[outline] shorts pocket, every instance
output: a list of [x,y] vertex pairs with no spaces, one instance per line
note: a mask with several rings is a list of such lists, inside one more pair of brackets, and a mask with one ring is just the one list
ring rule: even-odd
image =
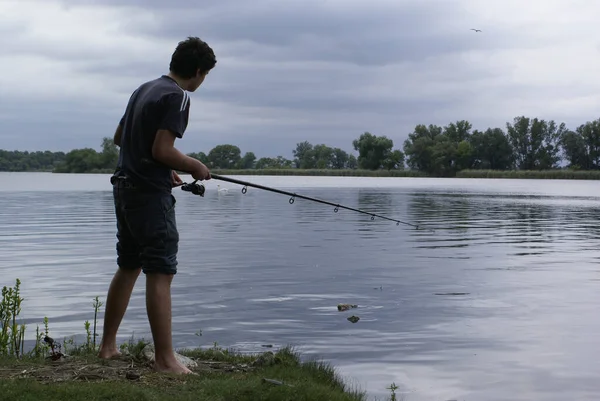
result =
[[162,205],[164,213],[168,214],[172,213],[175,207],[176,203],[176,199],[172,194],[168,194],[170,195],[164,197],[162,201]]

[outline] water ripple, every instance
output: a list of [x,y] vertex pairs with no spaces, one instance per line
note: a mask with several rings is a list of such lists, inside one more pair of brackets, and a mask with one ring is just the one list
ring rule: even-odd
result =
[[[436,399],[595,400],[600,396],[597,335],[600,325],[595,315],[600,292],[598,199],[595,183],[504,180],[372,179],[350,177],[251,177],[250,181],[281,188],[433,228],[435,232],[421,231],[364,215],[299,199],[291,206],[285,196],[252,189],[245,196],[232,185],[227,195],[216,194],[214,180],[208,183],[204,199],[175,191],[180,238],[179,271],[173,285],[175,346],[211,345],[213,341],[248,352],[261,350],[261,344],[295,345],[303,352],[329,360],[373,395],[382,397],[393,380],[411,401]],[[51,333],[57,338],[84,333],[83,321],[93,319],[92,300],[97,294],[102,300],[115,268],[115,225],[112,199],[107,177],[95,175],[0,174],[0,236],[2,285],[12,285],[17,276],[23,281],[24,316],[30,341],[45,315],[49,317]],[[149,338],[143,275],[133,294],[121,331],[123,341],[132,334]],[[358,304],[358,309],[338,313],[337,303]],[[345,319],[353,313],[361,318],[355,325]]]

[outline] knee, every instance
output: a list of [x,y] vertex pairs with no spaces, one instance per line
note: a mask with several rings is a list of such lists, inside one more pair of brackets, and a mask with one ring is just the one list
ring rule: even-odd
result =
[[149,262],[144,264],[142,268],[143,273],[147,275],[151,275],[174,276],[177,272],[177,263],[172,264],[166,263]]
[[128,275],[138,277],[142,270],[142,267],[138,265],[134,265],[120,264],[119,266],[118,264],[118,269],[121,273],[122,274],[126,274]]

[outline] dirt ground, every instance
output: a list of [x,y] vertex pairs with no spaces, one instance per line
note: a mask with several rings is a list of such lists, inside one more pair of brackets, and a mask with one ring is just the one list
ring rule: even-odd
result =
[[[186,380],[185,376],[157,375],[152,369],[151,362],[139,362],[128,356],[124,356],[119,359],[111,360],[101,360],[89,358],[73,357],[62,358],[57,361],[47,361],[43,363],[32,363],[22,362],[0,367],[0,380],[6,379],[27,378],[34,379],[46,383],[53,383],[69,381],[102,381],[125,380],[144,382],[150,379],[155,386],[158,380],[164,381],[161,385],[171,382],[175,384]],[[191,369],[196,372],[242,372],[252,370],[251,366],[244,364],[233,364],[228,362],[206,361],[195,360],[199,365]]]

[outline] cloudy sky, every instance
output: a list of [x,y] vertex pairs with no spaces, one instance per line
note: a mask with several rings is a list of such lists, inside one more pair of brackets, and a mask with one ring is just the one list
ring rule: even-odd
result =
[[600,6],[597,0],[361,0],[144,0],[0,0],[0,148],[27,150],[67,150],[83,147],[99,148],[102,136],[111,136],[132,91],[143,82],[168,72],[169,59],[178,41],[188,36],[199,36],[212,46],[219,62],[200,89],[192,95],[190,124],[184,138],[176,143],[183,152],[208,151],[219,143],[232,143],[259,156],[291,156],[296,143],[306,140],[352,150],[352,141],[365,131],[390,137],[398,148],[417,123],[444,125],[458,119],[470,119],[475,128],[502,127],[516,115],[535,116],[567,122],[572,127],[600,116],[600,39],[597,22]]

